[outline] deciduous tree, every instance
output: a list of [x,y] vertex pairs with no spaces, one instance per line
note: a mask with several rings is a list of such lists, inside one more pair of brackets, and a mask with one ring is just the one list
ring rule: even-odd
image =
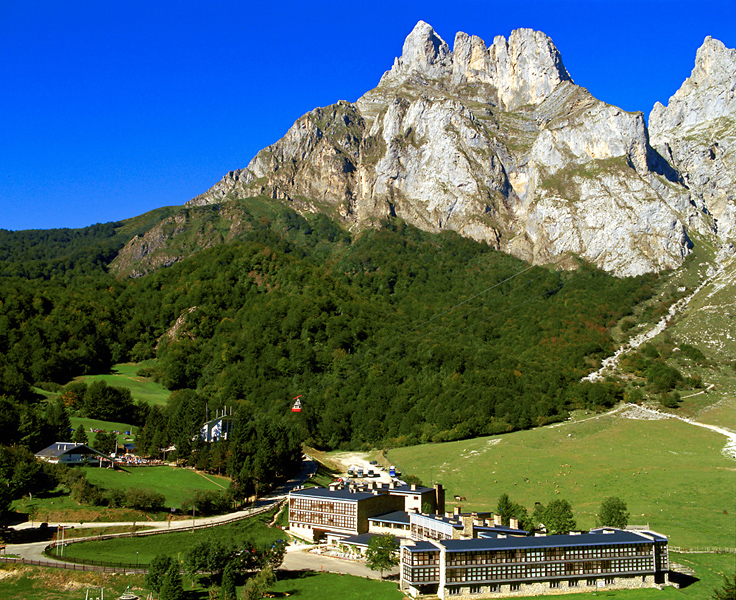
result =
[[557,499],[550,502],[544,511],[543,521],[548,531],[557,534],[563,534],[568,533],[576,528],[576,522],[573,516],[571,505],[565,500],[561,499]]
[[380,534],[373,537],[369,542],[366,552],[366,563],[371,570],[378,571],[382,580],[384,571],[390,569],[398,564],[398,550],[399,546],[395,537],[390,534]]
[[623,529],[627,526],[630,515],[627,509],[626,503],[618,497],[607,497],[601,504],[598,515],[598,521],[600,525],[613,527]]

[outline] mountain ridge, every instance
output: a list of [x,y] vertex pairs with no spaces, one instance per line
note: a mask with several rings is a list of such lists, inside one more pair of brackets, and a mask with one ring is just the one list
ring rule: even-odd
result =
[[[457,33],[454,50],[422,20],[405,40],[403,51],[375,88],[353,103],[343,101],[311,111],[298,119],[282,139],[260,151],[246,168],[229,172],[219,183],[186,204],[197,205],[219,203],[229,199],[261,195],[288,202],[298,213],[327,212],[355,231],[372,226],[386,216],[396,215],[429,232],[450,229],[537,264],[561,261],[574,254],[620,276],[677,268],[693,247],[690,232],[713,237],[717,232],[705,202],[694,199],[682,176],[665,152],[652,146],[643,113],[630,113],[596,99],[572,81],[555,46],[545,34],[526,29],[514,30],[508,40],[498,35],[489,47],[479,37]],[[720,231],[731,231],[732,212],[720,211],[726,217]]]

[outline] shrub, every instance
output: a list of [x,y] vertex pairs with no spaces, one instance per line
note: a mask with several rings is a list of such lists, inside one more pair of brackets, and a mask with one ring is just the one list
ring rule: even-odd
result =
[[233,500],[230,494],[226,491],[206,490],[202,491],[196,490],[193,495],[182,503],[182,512],[189,513],[194,509],[198,515],[207,515],[220,514],[228,512]]
[[127,491],[125,499],[125,507],[137,510],[147,511],[151,512],[164,510],[165,506],[165,498],[164,494],[145,489],[132,488]]

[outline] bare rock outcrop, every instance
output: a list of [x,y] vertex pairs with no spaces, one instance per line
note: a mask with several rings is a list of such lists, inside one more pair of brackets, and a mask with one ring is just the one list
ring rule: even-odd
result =
[[[572,80],[549,36],[526,28],[512,32],[508,40],[498,35],[489,47],[481,38],[460,32],[455,37],[453,50],[428,24],[420,21],[409,35],[391,69],[384,74],[378,86],[353,103],[343,102],[311,111],[296,121],[282,139],[258,153],[246,169],[231,172],[209,191],[191,201],[194,206],[261,194],[289,202],[298,212],[325,211],[354,228],[369,227],[391,214],[428,231],[453,230],[536,263],[563,262],[573,253],[621,276],[678,267],[693,245],[687,233],[691,228],[706,234],[713,229],[709,212],[714,197],[726,207],[718,213],[719,231],[727,230],[730,197],[709,172],[713,190],[707,199],[704,191],[696,203],[691,196],[693,175],[674,158],[686,142],[670,140],[667,126],[658,131],[654,148],[642,113],[630,113],[596,99]],[[708,104],[712,122],[732,115],[733,85],[713,106],[705,97],[693,112]],[[710,73],[722,59],[718,49],[705,52],[701,71]],[[719,156],[723,169],[728,169],[732,155]],[[692,120],[687,108],[677,126]],[[714,76],[697,74],[697,84]],[[661,123],[675,122],[662,112]]]
[[659,103],[655,104],[649,119],[651,143],[681,174],[699,208],[712,216],[714,229],[723,244],[736,240],[736,50],[727,48],[720,41],[707,37],[697,53],[693,70],[681,87],[670,99],[666,107]]

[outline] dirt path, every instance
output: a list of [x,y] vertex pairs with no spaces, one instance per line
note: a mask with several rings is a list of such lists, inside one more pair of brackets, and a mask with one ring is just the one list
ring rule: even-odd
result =
[[218,482],[206,476],[204,473],[197,471],[197,472],[200,476],[223,489],[227,489],[226,486],[225,486]]
[[681,312],[704,287],[710,284],[721,275],[725,272],[721,266],[715,274],[705,279],[690,295],[675,302],[669,309],[668,314],[661,319],[656,325],[649,330],[638,335],[630,339],[627,343],[623,345],[611,356],[603,359],[601,366],[598,370],[583,378],[582,381],[588,381],[592,382],[603,381],[606,375],[614,373],[618,368],[619,361],[621,356],[634,349],[651,340],[662,332],[673,318]]
[[633,404],[625,404],[629,410],[620,415],[622,418],[645,419],[666,419],[671,418],[678,419],[689,424],[708,429],[726,436],[728,440],[722,452],[726,456],[732,459],[736,459],[736,432],[725,428],[696,421],[692,419]]

